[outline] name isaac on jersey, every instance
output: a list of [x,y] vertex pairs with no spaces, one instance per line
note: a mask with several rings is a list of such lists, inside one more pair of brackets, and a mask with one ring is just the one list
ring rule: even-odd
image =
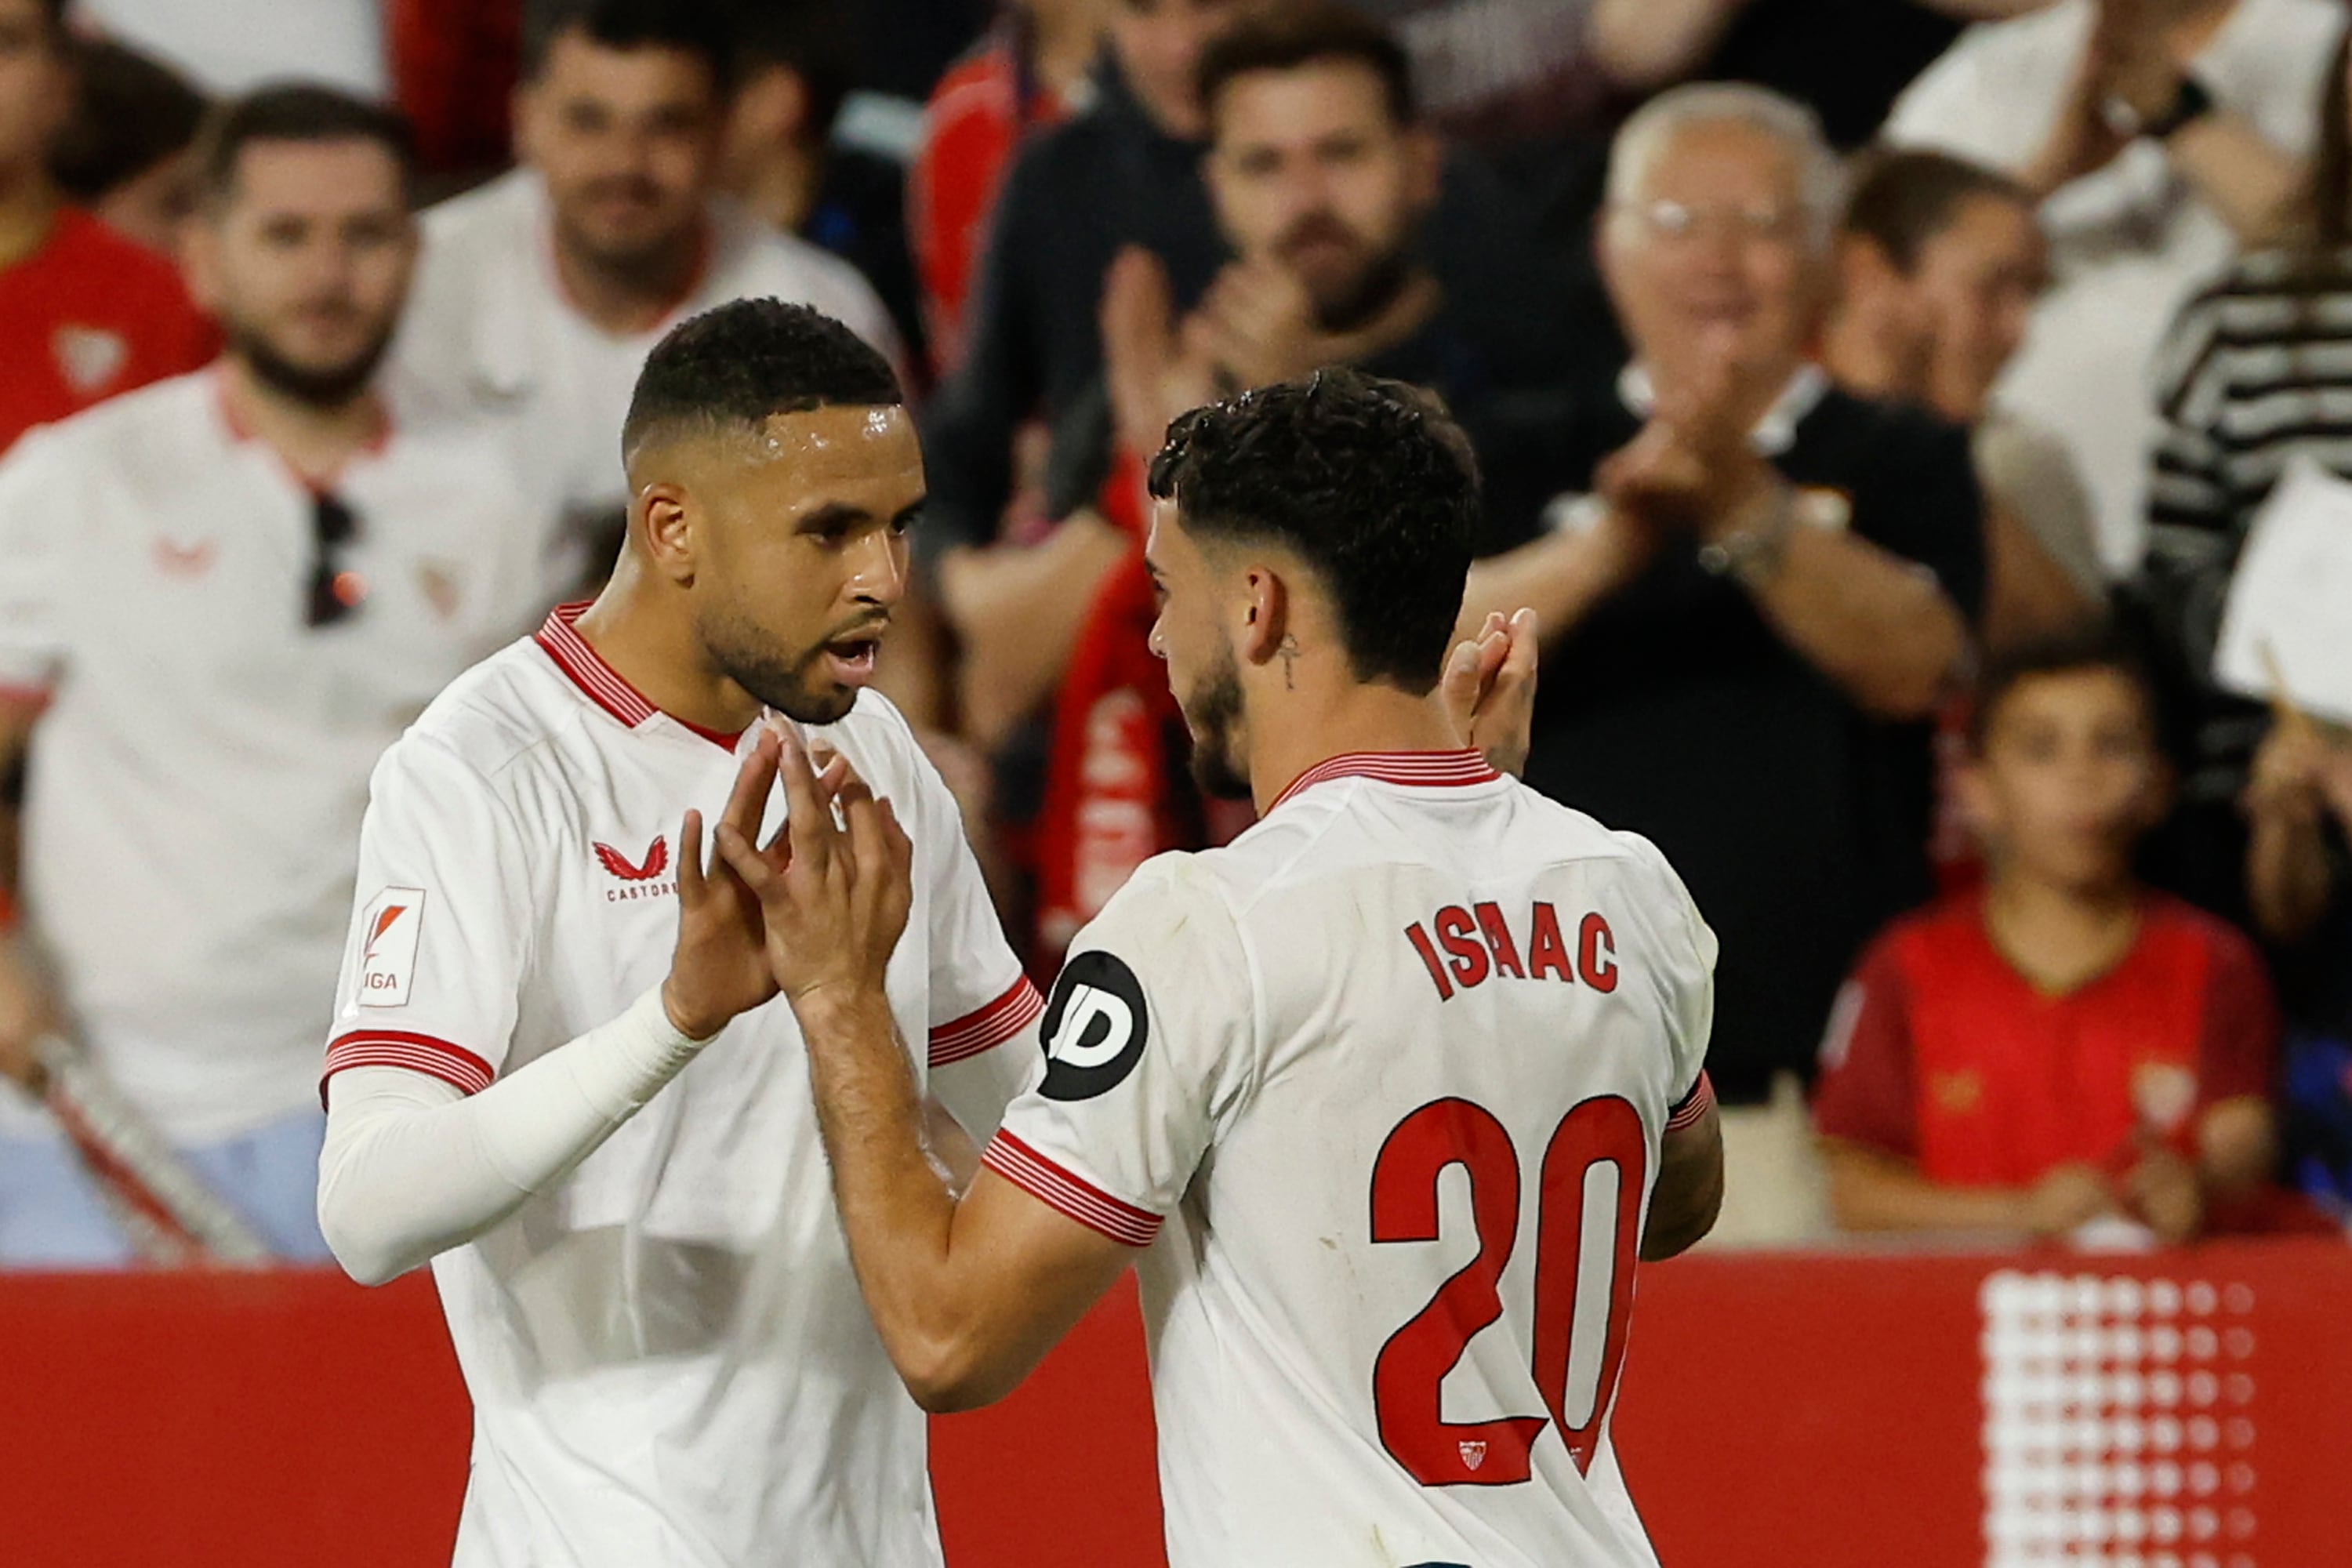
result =
[[[1481,900],[1466,910],[1457,903],[1442,907],[1426,923],[1416,921],[1403,931],[1435,985],[1441,1001],[1451,999],[1457,984],[1466,991],[1494,976],[1578,982],[1602,994],[1614,991],[1618,983],[1613,934],[1606,918],[1597,910],[1585,913],[1578,922],[1573,968],[1559,913],[1551,901],[1535,900],[1526,925],[1526,961],[1498,903]],[[1447,956],[1441,961],[1437,948],[1443,947]]]

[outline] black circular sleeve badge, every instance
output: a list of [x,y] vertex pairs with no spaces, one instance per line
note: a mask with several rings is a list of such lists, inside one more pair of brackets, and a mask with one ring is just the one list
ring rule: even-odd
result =
[[1068,1101],[1087,1100],[1108,1091],[1128,1078],[1140,1058],[1148,1038],[1148,1009],[1140,984],[1131,969],[1120,958],[1095,950],[1069,959],[1055,983],[1040,1028],[1048,1067],[1039,1091],[1051,1100]]

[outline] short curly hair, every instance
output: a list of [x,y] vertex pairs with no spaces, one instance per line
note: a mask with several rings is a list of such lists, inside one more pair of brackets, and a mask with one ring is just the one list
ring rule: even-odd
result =
[[1252,391],[1184,415],[1172,425],[1148,476],[1152,496],[1174,500],[1183,527],[1208,539],[1273,541],[1298,553],[1321,580],[1337,609],[1351,669],[1360,681],[1386,681],[1418,694],[1435,688],[1453,638],[1481,517],[1481,482],[1471,444],[1433,393],[1349,368]]
[[755,430],[772,416],[833,405],[896,406],[905,402],[898,378],[883,356],[844,324],[806,305],[762,298],[735,300],[691,318],[672,329],[650,353],[638,376],[621,437],[625,462],[650,437],[738,427]]

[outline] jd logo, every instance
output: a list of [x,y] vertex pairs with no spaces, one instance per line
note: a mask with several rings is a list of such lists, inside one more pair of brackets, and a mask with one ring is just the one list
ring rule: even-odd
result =
[[1066,1101],[1091,1099],[1117,1086],[1132,1071],[1142,1054],[1149,1034],[1148,1009],[1138,978],[1126,963],[1108,952],[1087,952],[1068,961],[1056,982],[1041,1026],[1049,1065],[1040,1090],[1048,1098]]

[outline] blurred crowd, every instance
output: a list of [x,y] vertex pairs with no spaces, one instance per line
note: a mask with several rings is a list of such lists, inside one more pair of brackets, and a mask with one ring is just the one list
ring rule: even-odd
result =
[[2352,479],[2352,89],[2343,0],[0,0],[0,746],[12,817],[0,850],[0,1072],[32,1092],[0,1095],[0,1266],[108,1266],[132,1255],[98,1182],[37,1097],[58,1041],[98,1065],[281,1257],[316,1258],[317,1078],[373,760],[450,677],[593,587],[626,521],[617,433],[644,354],[678,320],[749,295],[814,303],[888,354],[919,408],[930,493],[879,684],[922,731],[1038,974],[1138,864],[1247,826],[1190,782],[1183,725],[1152,655],[1140,471],[1172,416],[1206,400],[1349,363],[1438,391],[1479,448],[1488,531],[1463,616],[1534,606],[1545,660],[1528,782],[1664,847],[1722,942],[1713,1051],[1731,1173],[1721,1243],[1811,1243],[1843,1228],[2139,1246],[2345,1223],[2352,1195],[2352,723],[2273,659],[2266,693],[2214,673],[2249,530],[2296,464]]

